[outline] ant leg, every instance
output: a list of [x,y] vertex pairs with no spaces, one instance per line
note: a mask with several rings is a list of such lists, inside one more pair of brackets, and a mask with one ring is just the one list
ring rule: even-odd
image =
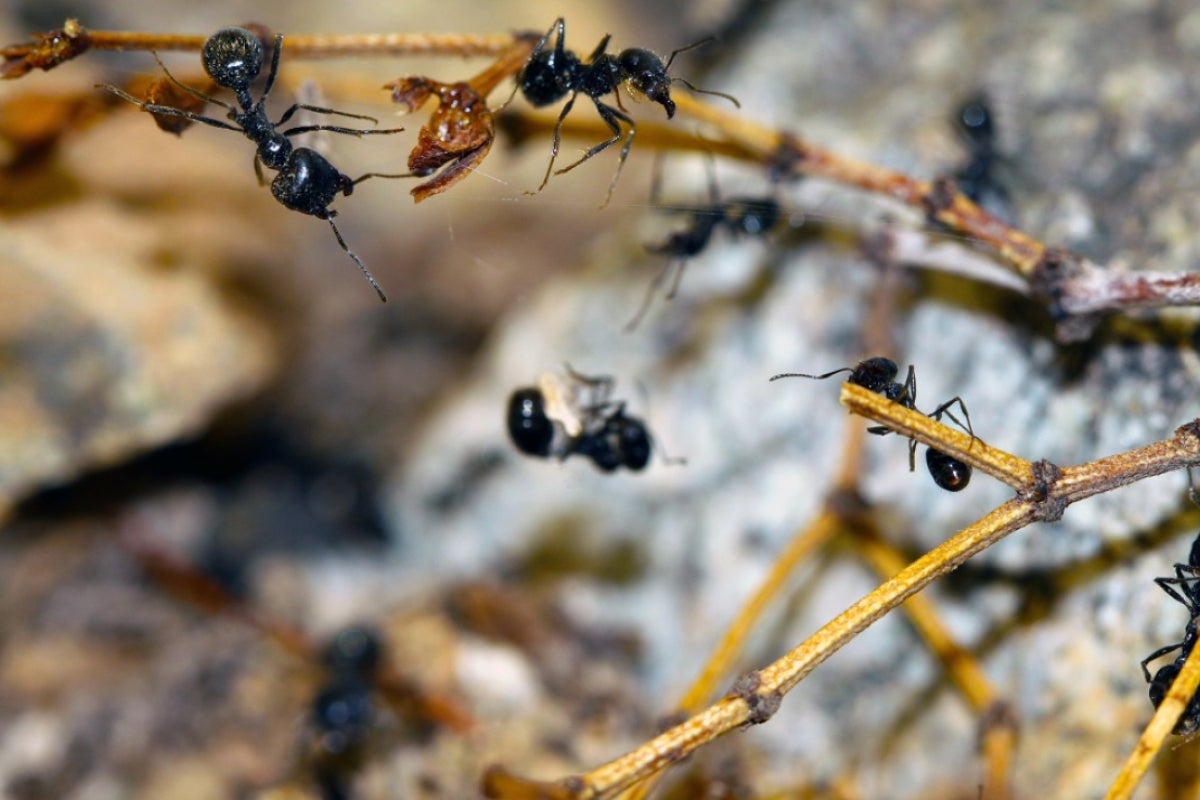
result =
[[367,135],[388,135],[403,132],[405,128],[389,129],[355,129],[329,125],[306,125],[290,128],[282,133],[287,137],[317,131],[324,131],[360,137]]
[[[903,394],[895,401],[910,408],[915,408],[917,396],[917,390],[914,366],[910,364],[908,370],[905,382],[903,386],[904,390]],[[907,404],[903,402],[905,398],[909,401]]]
[[349,249],[339,230],[331,217],[326,218],[331,227],[340,246],[358,266],[360,270],[373,287],[381,301],[387,303],[387,297],[377,281],[361,259],[353,252]]
[[378,178],[391,179],[417,177],[423,177],[413,173],[393,174],[378,173],[373,172],[366,173],[351,181],[351,186],[356,185],[370,178]]
[[567,172],[585,162],[617,142],[621,139],[621,130],[618,120],[625,122],[628,127],[628,133],[618,159],[618,164],[610,183],[605,200],[600,207],[604,209],[609,203],[633,142],[636,129],[633,119],[624,113],[593,99],[595,105],[599,114],[615,136],[590,148],[580,159],[564,168],[557,170],[555,174],[561,174]]
[[[1156,578],[1155,582],[1171,597],[1187,607],[1191,611],[1195,612],[1197,600],[1195,594],[1194,584],[1200,580],[1200,576],[1193,575],[1185,577],[1184,571],[1190,568],[1183,565],[1176,565],[1176,578]],[[1173,586],[1181,587],[1182,595],[1176,590]]]
[[674,265],[674,261],[668,261],[659,271],[648,288],[642,303],[632,319],[624,326],[624,332],[629,333],[636,329],[647,312],[658,289],[666,279]]
[[256,153],[253,162],[255,172],[258,183],[261,186],[265,185],[266,181],[263,169],[261,157]]
[[179,117],[218,128],[244,133],[243,129],[237,126],[215,118],[205,116],[170,106],[148,103],[114,86],[106,84],[95,84],[93,88],[106,90],[150,113]]
[[164,74],[172,84],[194,97],[207,103],[219,106],[231,111],[236,111],[235,107],[219,99],[206,94],[180,81],[175,77],[161,60],[156,51],[151,51],[151,54],[154,58]]
[[283,34],[276,34],[272,51],[271,62],[263,93],[257,104],[260,108],[264,105],[267,98],[272,90],[277,76],[283,43]]
[[606,34],[600,41],[586,61],[590,63],[593,62],[598,58],[605,53],[608,44],[611,38],[611,34]]
[[1166,646],[1155,651],[1140,662],[1142,668],[1147,682],[1150,682],[1152,678],[1147,667],[1149,663],[1162,656],[1182,648],[1182,642],[1177,644]]
[[[973,443],[977,438],[973,432],[973,427],[970,419],[969,412],[963,400],[959,396],[955,396],[937,407],[930,416],[938,422],[944,414],[961,428],[965,429],[971,437]],[[966,421],[965,425],[948,410],[955,404],[958,405]]]
[[548,165],[542,182],[535,191],[525,193],[531,195],[536,193],[542,191],[548,182],[561,144],[561,128],[566,117],[572,109],[577,95],[576,91],[571,97],[565,105],[558,119],[552,135],[552,152],[550,161]]
[[379,120],[373,116],[356,114],[318,106],[302,103],[296,103],[287,109],[275,124],[276,127],[280,126],[287,122],[297,111],[302,110],[357,119],[369,120],[378,126]]

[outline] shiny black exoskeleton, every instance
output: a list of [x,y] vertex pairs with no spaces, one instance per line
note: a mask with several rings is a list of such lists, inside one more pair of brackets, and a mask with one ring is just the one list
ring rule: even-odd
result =
[[[577,96],[582,93],[592,100],[600,117],[612,133],[612,137],[592,147],[578,160],[556,172],[560,174],[567,172],[620,141],[622,134],[620,123],[624,123],[628,130],[608,192],[610,199],[632,144],[636,127],[633,119],[621,110],[619,95],[616,108],[601,102],[600,98],[617,91],[624,82],[663,107],[669,120],[675,114],[675,104],[670,95],[670,84],[678,81],[700,92],[682,79],[669,77],[668,71],[676,55],[689,47],[674,51],[665,63],[655,54],[645,49],[629,48],[615,55],[605,52],[611,36],[605,36],[585,61],[565,47],[565,20],[560,16],[539,41],[517,79],[517,89],[535,108],[549,105],[571,95],[559,116],[553,132],[552,155],[544,177],[537,191],[541,191],[549,180],[560,145],[563,122],[572,109]],[[547,49],[552,35],[556,37],[553,48]],[[715,92],[705,92],[726,97],[736,104],[734,98]]]
[[971,466],[949,455],[928,447],[925,454],[927,468],[936,485],[945,490],[955,492],[965,489],[971,480],[973,470]]
[[691,216],[690,225],[683,230],[672,234],[661,244],[646,247],[649,252],[680,258],[689,258],[697,255],[705,249],[717,229],[724,227],[734,235],[760,236],[773,228],[779,220],[780,210],[778,203],[769,197],[757,198],[736,198],[706,206],[686,210]]
[[598,390],[600,399],[593,404],[577,409],[579,429],[572,433],[563,422],[550,416],[545,395],[539,387],[525,387],[514,391],[509,400],[506,423],[509,436],[516,448],[527,455],[544,458],[555,457],[561,460],[577,455],[587,458],[602,472],[612,472],[622,467],[634,471],[643,470],[649,462],[653,448],[653,441],[642,419],[626,414],[624,402],[612,402],[607,399],[611,386],[611,378],[593,378],[570,371],[570,380]]
[[399,177],[370,173],[353,179],[337,170],[327,158],[308,147],[293,147],[288,137],[315,131],[326,131],[356,136],[397,133],[404,129],[355,129],[329,125],[299,125],[280,132],[279,128],[301,110],[360,119],[372,118],[300,103],[293,104],[274,122],[267,115],[265,105],[276,78],[283,44],[283,35],[276,35],[265,85],[261,96],[256,102],[248,91],[263,69],[264,45],[255,34],[244,28],[230,27],[219,30],[205,42],[202,52],[202,65],[214,82],[235,94],[237,106],[204,94],[177,81],[160,61],[165,74],[180,89],[201,100],[227,109],[229,122],[169,106],[145,102],[114,86],[97,85],[157,116],[177,117],[218,128],[240,132],[256,145],[255,169],[262,180],[261,165],[277,173],[270,184],[273,196],[287,208],[328,221],[340,246],[357,265],[384,303],[387,296],[360,258],[348,248],[333,220],[338,213],[329,207],[338,195],[350,195],[355,185],[371,177]]
[[538,388],[526,388],[515,391],[510,398],[507,419],[507,430],[514,445],[525,454],[540,457],[549,457],[555,434],[554,424],[546,414],[544,397]]
[[632,471],[640,471],[648,464],[652,449],[651,439],[643,421],[624,414],[624,404],[618,404],[616,410],[604,419],[602,426],[594,432],[577,438],[572,442],[572,452],[589,457],[601,471],[612,472],[622,466]]
[[1012,221],[1014,213],[1009,194],[999,175],[999,166],[1003,159],[994,122],[994,115],[988,98],[981,93],[969,99],[960,106],[955,115],[956,126],[965,144],[968,155],[967,161],[952,174],[959,190],[979,206],[1006,221]]
[[[1145,677],[1149,684],[1149,698],[1155,709],[1159,707],[1195,646],[1197,639],[1197,626],[1200,619],[1200,536],[1196,537],[1191,549],[1188,563],[1176,563],[1174,577],[1154,579],[1156,583],[1170,596],[1185,606],[1190,616],[1183,638],[1180,642],[1158,649],[1142,660],[1141,665]],[[1173,729],[1174,734],[1189,735],[1200,731],[1200,693],[1193,696]],[[1175,661],[1160,667],[1152,677],[1148,668],[1149,662],[1177,650],[1181,651]]]
[[648,252],[666,255],[672,258],[651,283],[643,302],[634,316],[625,327],[626,332],[635,329],[648,309],[658,288],[668,279],[674,266],[675,277],[666,295],[668,300],[675,296],[682,278],[685,260],[696,256],[705,249],[717,229],[723,227],[736,236],[762,236],[777,224],[780,216],[780,206],[773,198],[736,198],[722,202],[715,200],[715,190],[713,204],[696,208],[680,209],[691,216],[689,227],[671,234],[662,244],[646,246]]
[[310,715],[313,744],[312,757],[314,780],[326,800],[339,800],[350,796],[348,784],[366,759],[368,742],[376,720],[375,685],[382,657],[382,648],[377,634],[367,628],[353,627],[341,631],[325,649],[322,660],[328,672],[326,680],[314,700]]
[[[843,372],[850,372],[847,381],[876,393],[909,409],[916,410],[916,386],[915,369],[910,364],[904,384],[896,381],[899,371],[898,365],[887,357],[871,357],[860,362],[854,367],[843,368],[819,375],[795,373],[783,373],[770,377],[772,381],[787,377],[800,377],[822,380]],[[973,471],[971,466],[945,453],[929,448],[926,453],[926,464],[932,478],[939,487],[952,492],[962,491],[969,484]],[[973,436],[969,414],[964,402],[956,396],[938,406],[929,416],[939,422],[943,416],[948,416]],[[916,441],[910,439],[909,446],[910,472],[915,468],[915,453]],[[878,435],[886,435],[893,432],[885,426],[871,426],[867,432]],[[949,410],[956,403],[966,419],[965,426]]]

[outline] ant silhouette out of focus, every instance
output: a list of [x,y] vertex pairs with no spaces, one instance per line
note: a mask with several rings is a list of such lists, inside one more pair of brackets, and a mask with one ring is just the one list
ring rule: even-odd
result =
[[513,444],[526,455],[563,460],[573,455],[588,457],[598,469],[604,472],[612,472],[623,466],[632,471],[640,471],[648,464],[654,443],[643,421],[625,413],[625,403],[610,401],[613,383],[611,376],[589,377],[567,367],[568,382],[554,375],[543,376],[538,386],[518,388],[510,397],[507,414],[507,429]]
[[[1140,662],[1145,678],[1149,684],[1149,698],[1155,709],[1159,707],[1195,646],[1197,639],[1197,626],[1200,619],[1200,534],[1191,547],[1188,563],[1176,563],[1174,577],[1156,578],[1155,582],[1171,597],[1185,606],[1190,616],[1182,641],[1156,650]],[[1192,697],[1172,731],[1179,735],[1189,735],[1200,730],[1200,693]],[[1176,660],[1161,667],[1151,676],[1147,665],[1153,660],[1177,650],[1181,651]]]
[[[570,95],[559,116],[553,132],[551,157],[543,180],[536,191],[542,191],[548,182],[560,147],[562,126],[580,92],[592,100],[601,118],[613,134],[610,138],[590,148],[575,162],[553,173],[560,174],[570,171],[621,140],[622,134],[620,123],[624,122],[628,129],[604,205],[608,204],[633,142],[636,126],[633,119],[625,113],[617,93],[616,108],[601,102],[600,98],[617,91],[624,82],[664,108],[669,120],[675,114],[675,104],[670,95],[670,85],[674,82],[682,83],[693,91],[724,97],[740,107],[736,99],[723,93],[698,89],[684,79],[669,76],[668,72],[676,55],[708,41],[698,42],[672,52],[665,63],[654,53],[640,48],[628,48],[615,55],[605,52],[611,36],[606,34],[584,62],[572,51],[565,49],[565,20],[560,16],[539,41],[518,77],[516,88],[533,107],[544,107]],[[547,49],[552,35],[556,36],[555,47]]]
[[771,197],[737,197],[724,201],[719,200],[715,179],[710,173],[709,190],[710,201],[708,205],[691,208],[672,208],[666,210],[685,213],[691,216],[687,227],[671,234],[662,243],[646,246],[648,252],[667,256],[669,260],[651,283],[641,307],[625,328],[626,332],[635,329],[648,310],[654,295],[674,270],[674,277],[665,297],[671,300],[677,293],[687,261],[704,251],[717,229],[724,228],[734,236],[763,236],[775,227],[781,215],[779,203]]
[[978,205],[1002,219],[1011,222],[1015,216],[1010,197],[999,176],[999,163],[1004,160],[999,148],[999,138],[996,131],[992,108],[987,96],[981,93],[966,100],[957,110],[955,117],[956,126],[966,146],[968,157],[965,163],[954,172],[953,176],[960,191]]
[[322,661],[327,671],[326,680],[315,697],[310,713],[310,759],[314,781],[321,790],[322,798],[349,798],[348,782],[363,765],[376,716],[374,695],[382,656],[382,646],[377,633],[365,627],[352,627],[340,631],[323,651]]
[[301,103],[293,104],[273,123],[267,115],[265,104],[276,80],[283,43],[283,35],[275,35],[270,65],[262,95],[255,102],[248,89],[262,71],[264,56],[263,44],[257,35],[245,28],[227,27],[213,34],[203,45],[202,63],[206,72],[217,85],[233,92],[237,100],[237,106],[197,91],[175,79],[155,53],[155,58],[172,84],[198,100],[226,108],[230,122],[202,115],[192,111],[144,101],[112,85],[98,84],[96,88],[104,89],[136,105],[159,120],[172,117],[241,133],[256,144],[255,171],[262,183],[262,164],[277,173],[271,183],[272,195],[287,208],[328,221],[340,246],[358,266],[383,302],[387,301],[386,295],[363,261],[349,249],[333,219],[338,213],[329,207],[338,195],[350,195],[357,184],[371,177],[400,177],[371,172],[354,179],[338,171],[327,158],[310,148],[293,146],[288,137],[316,131],[325,131],[356,136],[394,134],[404,129],[356,129],[330,125],[305,125],[279,130],[298,110],[376,121],[369,117]]
[[[838,369],[820,375],[796,373],[784,373],[771,376],[771,381],[783,378],[796,377],[822,380],[844,372],[850,372],[847,382],[860,386],[906,408],[919,411],[916,407],[916,379],[914,366],[910,365],[904,383],[896,381],[899,371],[898,365],[890,359],[882,356],[865,359],[855,366]],[[934,481],[940,488],[953,492],[962,491],[969,483],[974,470],[970,465],[933,448],[926,448],[926,466]],[[945,415],[974,437],[967,408],[960,397],[956,396],[941,404],[928,416],[939,421]],[[877,435],[886,435],[893,432],[885,426],[868,427],[868,432]],[[915,468],[915,440],[909,439],[910,472]],[[966,420],[965,426],[949,410],[956,403]]]

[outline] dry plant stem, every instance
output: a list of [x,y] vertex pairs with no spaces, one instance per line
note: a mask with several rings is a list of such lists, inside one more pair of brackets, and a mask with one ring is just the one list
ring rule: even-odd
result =
[[[739,679],[733,692],[707,709],[629,753],[586,774],[544,786],[566,791],[565,795],[545,793],[544,797],[565,797],[574,800],[602,800],[615,797],[619,792],[685,757],[707,743],[735,729],[767,721],[785,695],[820,664],[874,622],[935,579],[961,565],[966,559],[1038,518],[1036,503],[1014,498],[925,555],[845,611],[788,654],[762,670]],[[492,797],[511,797],[492,793]]]
[[[906,601],[903,608],[917,632],[941,663],[943,668],[977,714],[985,713],[996,701],[998,695],[977,661],[955,641],[941,621],[932,603],[925,596],[916,595]],[[853,539],[855,551],[885,580],[900,572],[907,564],[898,551],[872,531],[863,531]]]
[[1167,694],[1153,716],[1121,771],[1106,795],[1106,800],[1126,800],[1131,797],[1166,739],[1171,733],[1177,721],[1200,686],[1200,648],[1194,648]]
[[[880,423],[895,418],[898,431],[907,432],[979,468],[991,467],[994,472],[1009,477],[1028,475],[1027,482],[1020,486],[1017,497],[1005,503],[903,569],[899,574],[853,605],[775,663],[740,678],[729,695],[698,714],[633,751],[586,774],[551,783],[525,782],[495,767],[484,780],[490,797],[516,797],[522,795],[502,793],[502,786],[520,786],[534,793],[524,796],[586,800],[612,798],[625,789],[685,757],[707,743],[735,729],[767,721],[777,708],[783,697],[821,663],[875,621],[939,577],[955,569],[972,556],[1034,521],[1057,520],[1069,503],[1146,477],[1200,463],[1200,418],[1178,428],[1172,438],[1125,453],[1062,470],[1043,460],[1035,465],[989,447],[986,460],[975,456],[970,438],[884,399],[882,410],[869,400],[873,393],[852,385],[844,385],[843,399]],[[977,439],[974,450],[984,452]]]
[[[366,33],[360,34],[326,35],[285,34],[285,49],[290,58],[328,58],[353,56],[437,55],[480,56],[499,55],[512,46],[520,34],[467,35],[459,34]],[[200,51],[209,35],[188,35],[108,31],[88,31],[91,49],[126,51]]]
[[895,431],[963,461],[1019,490],[1031,485],[1034,480],[1034,469],[1030,462],[990,446],[980,439],[941,424],[919,412],[889,401],[881,395],[847,382],[842,384],[841,401],[851,412],[879,422]]

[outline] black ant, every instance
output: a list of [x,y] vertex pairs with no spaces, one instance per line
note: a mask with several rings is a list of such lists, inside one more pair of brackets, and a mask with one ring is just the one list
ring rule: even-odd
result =
[[321,659],[328,672],[326,680],[314,699],[310,714],[310,754],[314,781],[320,787],[322,798],[348,798],[347,780],[362,767],[377,714],[374,696],[380,670],[382,647],[378,633],[363,627],[353,627],[340,631],[325,648]]
[[[916,380],[914,367],[910,365],[904,383],[896,382],[900,367],[887,357],[871,357],[860,362],[854,367],[841,368],[821,375],[794,373],[784,373],[771,376],[770,381],[788,377],[799,377],[822,380],[843,372],[850,372],[847,382],[860,386],[908,409],[916,410]],[[933,448],[926,450],[926,464],[932,478],[939,487],[952,492],[962,491],[968,485],[973,471],[970,465]],[[974,437],[968,410],[960,397],[956,396],[938,406],[929,416],[938,421],[946,415]],[[866,429],[873,435],[886,435],[893,432],[885,426],[873,426]],[[909,448],[910,471],[914,470],[916,441],[910,439]],[[965,426],[949,410],[956,403],[966,419]]]
[[993,111],[987,96],[981,93],[965,101],[958,109],[955,116],[956,125],[965,143],[968,153],[968,160],[952,174],[959,190],[974,202],[1005,220],[1011,220],[1014,216],[1011,201],[1007,191],[997,177],[997,166],[1003,159],[998,147],[998,138],[995,128]]
[[235,93],[239,107],[203,93],[177,81],[155,54],[155,58],[171,83],[199,100],[225,108],[232,123],[171,106],[146,102],[112,85],[98,84],[96,88],[105,89],[158,117],[175,117],[241,133],[257,145],[254,167],[261,183],[263,165],[277,173],[271,183],[271,191],[276,200],[290,209],[328,221],[340,246],[358,266],[383,302],[387,300],[385,293],[360,258],[349,249],[333,220],[338,212],[329,207],[339,194],[349,196],[357,184],[371,177],[399,177],[370,172],[354,180],[337,170],[329,160],[311,148],[293,146],[288,137],[315,131],[326,131],[357,136],[394,134],[404,129],[355,129],[329,125],[301,125],[282,131],[277,130],[299,110],[376,121],[374,118],[301,103],[292,104],[275,123],[268,118],[265,104],[276,80],[283,43],[283,35],[275,35],[270,65],[262,95],[255,102],[248,90],[261,73],[264,59],[263,43],[253,32],[239,27],[227,27],[220,30],[207,39],[202,50],[202,65],[214,83]]
[[648,464],[653,447],[653,441],[643,421],[626,413],[624,402],[609,401],[613,380],[609,377],[588,377],[568,368],[569,386],[555,376],[544,376],[537,387],[525,387],[514,391],[508,402],[507,431],[517,449],[528,455],[544,458],[555,457],[562,461],[575,454],[587,457],[603,472],[612,472],[623,466],[632,471],[640,471]]
[[[554,173],[561,174],[568,172],[621,140],[622,136],[620,123],[624,122],[628,130],[604,205],[610,200],[632,144],[636,128],[634,120],[625,113],[618,93],[616,108],[601,102],[600,98],[617,91],[622,83],[626,83],[663,107],[669,120],[675,114],[675,104],[670,95],[670,84],[679,81],[693,91],[724,97],[740,107],[736,99],[723,93],[698,89],[686,80],[667,75],[671,65],[678,54],[709,41],[704,40],[672,52],[665,63],[651,51],[639,48],[630,48],[613,55],[605,52],[611,36],[606,34],[585,61],[564,46],[565,32],[564,18],[560,17],[538,42],[518,77],[516,87],[533,107],[547,106],[571,94],[559,116],[553,132],[552,155],[544,177],[537,191],[543,190],[549,180],[560,145],[563,122],[572,109],[577,95],[582,93],[591,98],[601,118],[613,134],[610,138],[592,147],[578,160]],[[553,49],[547,49],[550,37],[557,34]]]
[[763,236],[778,224],[781,213],[779,203],[771,197],[737,197],[724,201],[719,200],[715,182],[710,174],[709,193],[711,204],[692,208],[666,209],[691,215],[688,227],[673,233],[663,243],[646,246],[647,252],[669,256],[670,260],[654,279],[639,310],[626,326],[626,332],[635,329],[648,309],[654,294],[675,268],[675,276],[665,297],[671,300],[677,293],[687,260],[701,253],[706,248],[717,228],[725,227],[733,236]]
[[[1190,614],[1183,638],[1180,642],[1158,649],[1141,661],[1144,676],[1149,684],[1148,697],[1155,708],[1159,707],[1194,648],[1197,640],[1197,626],[1200,619],[1200,534],[1191,547],[1188,563],[1175,563],[1175,577],[1156,578],[1155,582],[1171,597],[1185,606]],[[1200,693],[1193,696],[1172,731],[1178,735],[1188,735],[1200,731]],[[1175,650],[1181,651],[1175,661],[1159,668],[1152,677],[1148,669],[1148,663]]]

